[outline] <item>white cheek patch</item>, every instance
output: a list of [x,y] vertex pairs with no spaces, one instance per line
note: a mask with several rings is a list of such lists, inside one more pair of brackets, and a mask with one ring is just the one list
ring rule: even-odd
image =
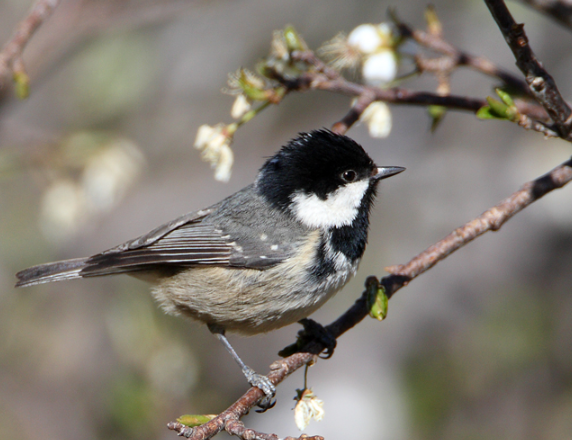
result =
[[362,180],[345,185],[339,188],[328,196],[325,200],[320,199],[317,195],[300,192],[295,193],[292,198],[292,210],[297,219],[310,228],[324,228],[339,227],[351,224],[357,215],[360,204],[370,183],[369,180]]

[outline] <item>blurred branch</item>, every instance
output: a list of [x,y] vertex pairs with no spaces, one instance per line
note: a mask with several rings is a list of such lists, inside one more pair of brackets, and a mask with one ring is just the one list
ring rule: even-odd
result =
[[572,30],[572,0],[521,0],[522,2],[536,10],[541,12]]
[[[437,243],[415,257],[407,263],[386,268],[390,274],[379,281],[374,277],[369,277],[366,282],[366,290],[358,300],[342,315],[337,320],[325,327],[326,331],[336,339],[364,319],[369,313],[367,297],[370,283],[380,284],[389,298],[401,288],[457,250],[488,231],[497,231],[507,221],[523,209],[548,193],[565,185],[572,180],[572,158],[543,176],[524,184],[522,188],[478,217],[459,228]],[[274,434],[265,434],[257,437],[255,432],[235,423],[248,412],[266,395],[259,389],[253,386],[231,406],[209,422],[194,428],[187,427],[177,422],[170,422],[167,427],[183,436],[195,440],[207,440],[223,430],[247,440],[257,439],[264,440],[274,440]],[[312,340],[297,353],[275,362],[271,365],[268,377],[274,385],[278,385],[288,376],[301,367],[315,360],[316,356],[326,348],[323,342]]]
[[537,59],[530,46],[523,24],[517,24],[505,4],[503,0],[484,0],[515,57],[517,65],[524,75],[534,97],[545,109],[553,121],[560,137],[568,141],[572,141],[572,111],[561,95],[552,76],[548,73]]
[[[124,0],[120,1],[108,0],[40,0],[36,4],[45,3],[58,5],[58,12],[42,30],[42,38],[34,40],[34,48],[30,47],[26,54],[28,71],[32,71],[36,83],[40,81],[73,54],[81,45],[85,38],[95,34],[100,31],[110,29],[114,27],[138,27],[155,23],[178,16],[184,10],[198,3],[198,0]],[[10,95],[4,86],[12,71],[10,64],[5,64],[4,58],[6,50],[22,26],[28,26],[27,21],[37,6],[34,6],[26,19],[21,22],[13,36],[0,53],[0,111],[2,106],[10,102]],[[21,58],[21,50],[16,55],[16,59]],[[25,45],[31,37],[31,33],[24,43]],[[34,32],[41,21],[32,30]],[[41,19],[45,21],[46,15]]]
[[4,88],[8,78],[13,77],[18,81],[17,77],[27,80],[27,76],[22,59],[22,54],[25,47],[39,26],[49,17],[60,2],[60,0],[38,0],[33,6],[29,12],[27,17],[18,24],[13,34],[9,40],[3,47],[0,53],[0,89]]

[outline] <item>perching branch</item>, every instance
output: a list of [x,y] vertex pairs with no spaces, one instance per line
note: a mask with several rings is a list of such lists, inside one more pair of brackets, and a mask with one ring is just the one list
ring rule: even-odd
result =
[[561,138],[572,142],[572,111],[561,95],[554,80],[538,60],[530,47],[523,24],[517,24],[505,4],[503,0],[485,0],[486,4],[514,55],[517,65],[524,75],[534,97],[545,109],[553,121]]
[[[280,440],[276,434],[269,434],[260,432],[246,427],[240,420],[230,419],[224,425],[224,430],[231,435],[236,436],[244,440]],[[193,428],[190,428],[178,422],[175,422],[168,424],[168,428],[178,433],[178,435],[188,438],[193,436]],[[303,433],[300,437],[296,438],[288,436],[282,440],[324,440],[324,438],[320,436],[308,436]]]
[[[239,421],[241,417],[245,416],[265,395],[263,391],[256,387],[252,387],[230,407],[208,422],[200,426],[194,428],[186,427],[177,422],[172,422],[168,424],[168,428],[176,431],[181,435],[194,440],[205,440],[212,437],[224,429],[232,435],[237,435],[240,433],[232,428],[232,423]],[[270,367],[270,371],[268,377],[274,385],[278,385],[287,377],[295,371],[314,360],[315,356],[325,348],[314,342],[311,346],[305,347],[305,352],[296,353],[284,359],[275,361]],[[245,440],[250,440],[248,437],[240,436]]]

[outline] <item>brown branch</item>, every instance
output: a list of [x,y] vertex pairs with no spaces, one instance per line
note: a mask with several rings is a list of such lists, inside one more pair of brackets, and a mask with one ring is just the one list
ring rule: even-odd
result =
[[[253,430],[245,427],[243,423],[239,421],[231,421],[226,424],[225,429],[230,435],[238,436],[244,440],[279,440],[279,437],[275,434],[268,434]],[[303,434],[303,435],[297,438],[291,437],[287,437],[283,440],[325,440],[320,436],[308,436]]]
[[[237,420],[230,420],[225,423],[225,431],[230,434],[238,437],[244,440],[279,440],[279,437],[275,434],[270,434],[264,433],[248,428],[241,422]],[[193,437],[193,429],[178,422],[173,422],[168,424],[168,429],[172,430],[178,433],[178,435],[187,438]],[[324,438],[320,436],[309,436],[302,434],[299,438],[287,437],[283,440],[324,440]]]
[[541,12],[572,30],[572,0],[520,0],[525,4],[536,10]]
[[246,427],[242,422],[237,420],[233,420],[226,423],[225,428],[226,432],[230,434],[241,438],[245,440],[279,440],[279,437],[275,434],[268,434],[256,431],[252,429]]
[[22,54],[25,47],[36,30],[51,14],[58,5],[61,0],[38,0],[33,6],[25,19],[19,23],[9,41],[4,45],[0,54],[0,89],[2,89],[9,78],[17,72],[25,75],[22,59]]
[[545,109],[553,121],[561,138],[572,142],[572,111],[561,95],[552,76],[547,72],[538,60],[530,47],[523,24],[517,24],[505,4],[503,0],[485,0],[486,4],[514,55],[517,65],[524,75],[533,96]]

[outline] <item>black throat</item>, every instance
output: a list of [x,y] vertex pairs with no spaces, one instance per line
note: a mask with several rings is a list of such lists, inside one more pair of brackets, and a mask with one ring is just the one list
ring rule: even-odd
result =
[[363,256],[367,243],[369,223],[369,215],[375,194],[375,186],[371,186],[367,191],[365,195],[356,217],[350,225],[332,228],[322,234],[321,242],[318,249],[317,262],[312,273],[317,276],[326,276],[336,272],[335,263],[332,259],[327,250],[328,247],[334,254],[341,253],[353,264]]
[[348,259],[352,263],[361,258],[366,248],[369,224],[369,212],[371,207],[373,196],[372,191],[368,190],[370,194],[366,194],[356,217],[353,222],[349,225],[331,229],[330,241],[333,252],[339,252],[345,255]]

